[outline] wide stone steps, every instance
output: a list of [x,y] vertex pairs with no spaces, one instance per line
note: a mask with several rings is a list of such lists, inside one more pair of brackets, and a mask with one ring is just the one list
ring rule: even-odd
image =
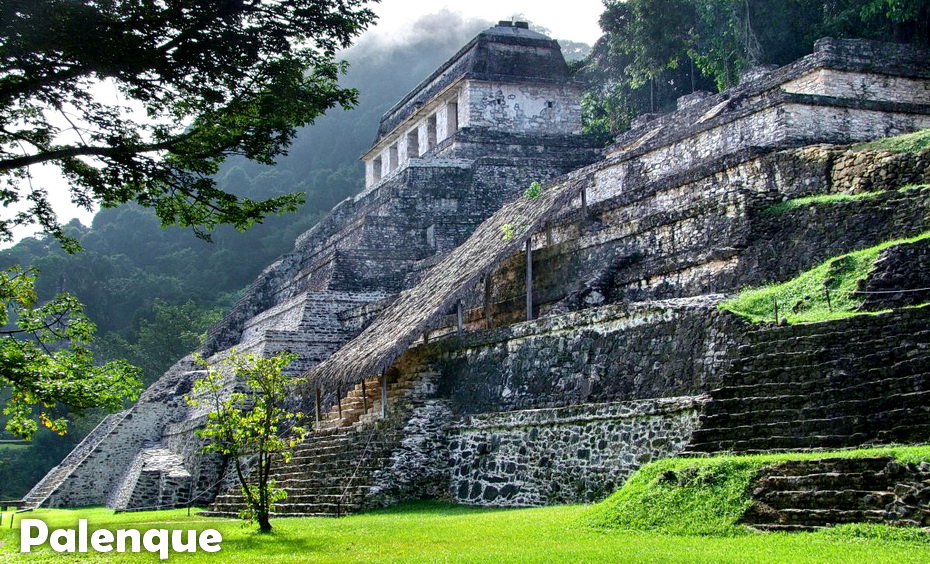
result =
[[778,509],[779,520],[778,525],[791,525],[812,528],[820,528],[838,524],[867,522],[880,523],[884,521],[885,510],[856,510],[834,509]]
[[718,436],[734,438],[754,433],[761,437],[778,435],[786,431],[815,432],[828,428],[834,432],[841,431],[868,433],[872,424],[879,419],[888,418],[898,424],[917,424],[926,423],[930,414],[930,392],[920,394],[920,401],[909,402],[905,397],[899,404],[862,401],[852,405],[834,404],[821,407],[781,410],[776,409],[752,411],[730,414],[717,414],[701,419],[703,427],[698,434],[701,439]]
[[862,380],[859,369],[864,368],[872,374],[886,373],[886,377],[898,376],[903,371],[923,373],[929,365],[926,356],[913,357],[914,347],[907,345],[876,353],[853,356],[825,356],[829,353],[824,351],[817,355],[789,353],[772,354],[743,361],[736,361],[727,377],[727,385],[732,386],[754,384],[761,382],[790,384],[809,381],[811,376],[832,377],[836,378],[851,370],[856,370],[855,379]]
[[[370,424],[381,419],[381,383],[377,378],[365,381],[365,391],[360,384],[349,390],[332,409],[323,415],[320,428],[293,449],[293,455],[288,464],[274,466],[271,477],[278,487],[289,493],[287,498],[276,504],[274,514],[281,516],[337,516],[361,510],[362,501],[370,488],[373,473],[386,467],[399,438],[392,429]],[[236,516],[245,503],[240,491],[232,491],[218,496],[206,515]],[[403,407],[403,401],[419,382],[414,378],[388,384],[389,405]]]
[[846,510],[884,510],[885,506],[894,501],[895,497],[892,492],[866,490],[845,489],[841,490],[817,490],[771,491],[760,495],[757,500],[776,510],[805,509],[819,509],[825,507]]
[[757,351],[766,349],[773,343],[810,343],[813,347],[823,342],[836,342],[837,338],[842,338],[849,342],[870,341],[876,336],[892,334],[903,325],[914,325],[911,334],[920,334],[928,329],[922,324],[928,313],[913,309],[872,317],[868,326],[864,326],[855,318],[849,318],[828,323],[815,323],[781,327],[756,329],[746,333],[746,350]]
[[[877,389],[890,392],[899,392],[916,389],[930,389],[930,379],[925,371],[906,370],[901,366],[892,366],[885,368],[877,368],[865,371],[862,375],[851,376],[845,373],[833,374],[818,378],[806,378],[797,382],[781,382],[769,379],[746,385],[731,385],[713,390],[714,397],[719,401],[750,398],[754,401],[764,398],[797,396],[810,398],[828,392],[842,390],[865,393]],[[879,376],[886,372],[891,372],[891,375],[875,378],[869,376]]]
[[[896,324],[888,325],[888,332],[882,332],[881,327],[873,324],[866,327],[842,328],[830,330],[826,325],[820,333],[806,334],[803,329],[814,325],[775,328],[748,332],[746,336],[747,344],[740,345],[738,350],[746,359],[769,353],[775,347],[802,353],[819,353],[826,344],[841,342],[870,345],[877,342],[886,345],[895,345],[900,341],[889,335],[893,335]],[[930,331],[923,327],[916,327],[907,337],[916,341],[925,340]]]
[[865,437],[861,435],[814,435],[806,437],[792,436],[775,436],[764,439],[726,440],[693,443],[681,454],[685,456],[715,452],[737,452],[747,454],[755,454],[776,451],[795,451],[826,450],[842,448],[862,443]]
[[[883,411],[893,411],[897,408],[912,406],[922,414],[926,406],[930,404],[930,391],[909,394],[899,394],[899,403],[889,399],[876,401],[867,399],[847,400],[827,405],[812,405],[810,399],[794,396],[777,396],[773,398],[759,398],[758,409],[753,409],[753,402],[741,402],[730,412],[715,413],[703,416],[700,420],[706,428],[752,426],[779,419],[788,420],[794,418],[800,421],[833,419],[837,417],[858,415],[861,420],[863,413],[875,412],[878,406]],[[721,407],[715,406],[715,411],[721,411]],[[784,399],[780,403],[777,398]]]
[[749,333],[727,373],[724,387],[713,390],[700,416],[700,426],[694,433],[685,453],[732,452],[762,452],[770,450],[797,450],[853,447],[868,443],[923,442],[930,440],[930,325],[928,311],[902,310],[872,319],[868,325],[854,319],[831,322],[760,329]]
[[[360,510],[361,506],[356,503],[341,503],[337,504],[323,503],[310,503],[294,504],[282,503],[277,505],[275,511],[272,512],[272,516],[285,517],[333,517],[353,513]],[[230,517],[237,517],[241,506],[237,504],[228,504],[200,513],[205,516]]]
[[[361,472],[377,469],[381,467],[387,460],[386,458],[378,458],[362,464],[353,464],[347,468],[347,464],[351,463],[351,457],[347,457],[341,461],[327,461],[318,463],[304,460],[302,464],[293,462],[287,465],[302,469],[297,470],[274,473],[272,477],[276,480],[285,480],[306,477],[314,477],[328,475],[336,480],[342,477],[350,477],[356,469]],[[305,470],[303,467],[312,465],[313,470]]]
[[[288,464],[273,469],[271,477],[276,482],[276,486],[287,491],[288,497],[275,505],[275,514],[281,516],[335,516],[357,511],[361,499],[368,488],[371,472],[381,467],[386,459],[374,452],[381,448],[381,443],[367,443],[357,437],[353,440],[347,438],[363,432],[350,427],[342,430],[347,439],[317,455],[311,453],[312,447],[302,447],[300,455],[294,456]],[[235,491],[218,496],[207,514],[221,516],[236,516],[245,502],[241,492]],[[367,444],[371,454],[366,454],[364,449]]]
[[873,359],[874,364],[858,363],[849,363],[840,368],[827,369],[824,364],[811,364],[788,370],[783,367],[770,370],[762,370],[749,374],[735,374],[728,377],[726,387],[738,389],[764,385],[776,387],[783,386],[787,394],[799,394],[800,389],[791,392],[789,388],[804,388],[812,391],[812,382],[818,382],[822,387],[833,388],[843,388],[854,387],[863,383],[888,381],[892,385],[896,379],[917,378],[916,386],[926,385],[927,375],[930,370],[930,361],[925,357],[912,359],[902,360],[894,362],[884,358]]
[[[313,493],[301,493],[289,494],[287,498],[277,504],[277,507],[283,507],[288,505],[321,503],[330,504],[345,503],[347,500],[352,499],[363,493],[367,486],[362,486],[358,485],[345,487],[343,486],[332,485],[320,490],[313,489]],[[236,504],[240,503],[242,498],[240,494],[224,494],[216,498],[215,503],[217,507],[224,505]]]
[[907,492],[913,490],[914,484],[930,484],[930,472],[926,471],[927,463],[919,466],[901,464],[888,457],[868,457],[864,458],[830,458],[787,461],[762,469],[750,486],[752,501],[743,518],[743,522],[759,529],[773,531],[811,530],[844,523],[866,522],[900,524],[902,502],[913,506],[903,513],[908,520],[927,512],[913,507],[921,502],[908,499]]
[[[700,419],[702,425],[706,430],[721,427],[731,428],[760,425],[771,422],[781,422],[825,420],[854,417],[864,421],[881,416],[885,413],[910,412],[909,420],[916,421],[925,416],[930,405],[930,390],[917,392],[902,393],[877,398],[841,399],[830,402],[827,396],[819,403],[817,398],[789,396],[757,397],[757,402],[750,398],[744,398],[737,401],[726,400],[723,405],[713,405],[708,407],[708,413],[703,414]],[[848,398],[847,394],[836,394],[832,398]]]
[[[380,419],[382,410],[382,393],[380,380],[375,378],[365,380],[364,391],[361,382],[353,388],[327,412],[322,414],[319,427],[323,429],[337,429],[360,424],[364,425],[372,423]],[[417,383],[416,379],[404,379],[388,384],[387,397],[389,406],[403,399],[416,387]]]
[[[795,421],[786,420],[745,426],[702,428],[696,431],[684,454],[719,452],[723,451],[753,453],[774,450],[796,450],[842,448],[858,446],[870,441],[881,443],[898,442],[926,442],[930,436],[929,407],[921,406],[917,408],[894,410],[875,414]],[[880,431],[874,431],[882,419],[892,421]]]

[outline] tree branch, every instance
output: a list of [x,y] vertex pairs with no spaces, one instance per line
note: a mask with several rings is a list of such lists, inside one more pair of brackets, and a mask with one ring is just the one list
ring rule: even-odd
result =
[[39,153],[0,160],[0,172],[58,160],[84,156],[115,157],[128,153],[135,154],[154,152],[168,149],[180,142],[190,138],[197,133],[197,129],[192,129],[182,134],[158,143],[144,144],[130,147],[124,146],[73,146],[47,150]]

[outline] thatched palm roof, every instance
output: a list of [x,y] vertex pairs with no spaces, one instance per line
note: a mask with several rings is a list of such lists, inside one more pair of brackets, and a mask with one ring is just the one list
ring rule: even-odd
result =
[[560,182],[550,183],[539,196],[532,198],[521,195],[505,205],[477,228],[467,241],[452,251],[431,269],[419,284],[403,292],[360,335],[304,375],[311,383],[324,387],[355,383],[378,374],[393,363],[415,340],[437,323],[465,293],[507,258],[522,248],[528,238],[543,228],[553,217],[564,209],[591,181],[590,176],[570,176]]

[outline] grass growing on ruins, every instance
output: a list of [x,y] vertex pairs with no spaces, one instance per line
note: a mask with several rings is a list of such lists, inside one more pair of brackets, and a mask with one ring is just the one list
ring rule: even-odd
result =
[[[854,526],[823,533],[719,535],[706,536],[676,535],[653,531],[606,530],[588,525],[589,506],[566,506],[528,509],[492,510],[437,503],[418,503],[339,519],[321,518],[298,518],[276,519],[273,533],[261,534],[232,520],[186,516],[185,510],[116,514],[101,508],[74,510],[42,510],[28,515],[46,520],[50,527],[74,526],[78,518],[87,518],[91,530],[104,527],[112,529],[124,528],[217,529],[223,534],[222,550],[218,553],[170,554],[169,562],[299,563],[412,562],[510,563],[557,562],[580,563],[624,562],[715,563],[855,563],[868,562],[909,563],[926,562],[928,547],[925,534],[912,531],[889,531],[887,527]],[[57,554],[47,548],[29,555],[19,554],[18,530],[5,523],[0,531],[0,562],[94,562],[159,561],[156,556],[145,554]]]
[[[755,534],[751,529],[738,523],[751,502],[749,488],[754,475],[765,466],[788,460],[809,459],[828,457],[858,458],[876,456],[890,456],[904,463],[916,463],[930,459],[930,446],[912,447],[884,447],[833,452],[793,453],[695,458],[674,458],[657,461],[642,467],[613,495],[590,509],[587,518],[594,527],[642,531],[680,535],[711,535],[738,536]],[[848,527],[847,535],[876,537],[901,535],[930,544],[930,533],[909,531],[882,526],[863,529],[857,526]],[[841,532],[832,531],[833,535],[844,536]]]
[[814,205],[819,205],[855,201],[872,198],[884,193],[881,191],[873,191],[854,194],[837,193],[819,194],[786,200],[775,204],[767,208],[759,214],[763,216],[770,216],[779,215],[793,209]]
[[877,313],[859,311],[865,296],[855,293],[858,281],[866,278],[873,267],[881,250],[892,246],[911,243],[930,237],[930,231],[915,237],[889,241],[869,248],[832,258],[793,279],[783,283],[769,285],[756,289],[746,289],[735,297],[722,303],[720,308],[734,313],[757,323],[785,320],[789,323],[815,322],[842,318],[863,313]]
[[880,150],[896,152],[904,152],[915,153],[925,149],[930,148],[930,129],[925,129],[916,132],[853,145],[854,150]]
[[[777,216],[794,209],[816,205],[827,205],[831,204],[858,201],[873,198],[889,192],[887,191],[871,191],[852,194],[841,193],[819,194],[791,199],[776,203],[759,213],[763,216]],[[930,189],[930,184],[908,184],[893,192],[904,193]]]

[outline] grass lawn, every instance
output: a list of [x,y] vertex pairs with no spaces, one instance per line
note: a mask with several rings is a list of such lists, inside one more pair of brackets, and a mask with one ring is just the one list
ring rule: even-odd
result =
[[[694,562],[715,563],[778,562],[867,563],[875,562],[914,563],[930,561],[930,543],[826,533],[778,534],[749,534],[733,536],[681,536],[652,533],[601,530],[587,525],[589,506],[567,506],[529,509],[489,510],[435,503],[420,503],[339,519],[313,518],[274,519],[275,531],[265,536],[235,521],[188,516],[185,510],[117,514],[102,508],[71,510],[43,510],[18,516],[44,519],[50,528],[74,526],[78,518],[88,518],[90,530],[128,528],[219,529],[223,536],[222,549],[219,553],[171,554],[168,561],[253,563],[257,562],[593,562]],[[47,546],[29,555],[19,554],[19,528],[9,529],[9,516],[5,516],[0,535],[0,562],[158,561],[157,556],[149,553],[114,555],[53,553]]]

